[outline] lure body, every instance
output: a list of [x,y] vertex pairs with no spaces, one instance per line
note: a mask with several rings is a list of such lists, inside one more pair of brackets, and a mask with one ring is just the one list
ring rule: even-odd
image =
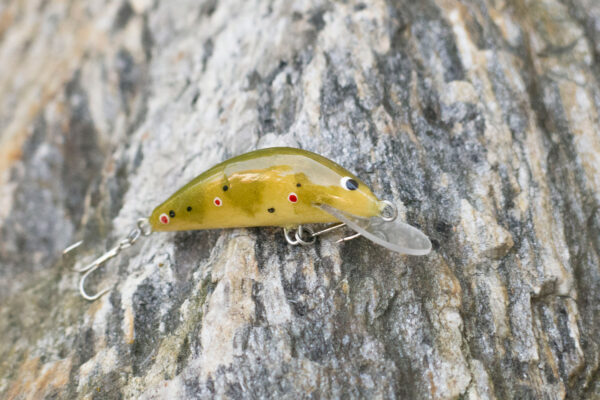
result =
[[[77,270],[84,273],[79,283],[80,293],[86,300],[95,300],[109,290],[105,289],[91,296],[85,290],[85,279],[104,263],[135,243],[142,236],[148,236],[154,231],[169,231],[258,226],[283,226],[287,242],[292,245],[313,243],[316,236],[345,225],[354,230],[357,234],[338,240],[345,241],[362,236],[386,248],[403,254],[426,255],[431,251],[431,242],[423,232],[398,220],[396,207],[391,202],[379,200],[361,180],[337,164],[319,155],[303,150],[283,147],[258,150],[238,156],[215,166],[203,173],[183,187],[155,209],[150,217],[139,219],[135,228],[113,248],[88,265]],[[318,232],[301,229],[302,224],[343,222]],[[81,245],[80,241],[64,250],[65,255]],[[293,238],[289,234],[288,228],[299,226]]]
[[339,165],[317,154],[300,149],[282,147],[257,150],[230,159],[209,169],[180,189],[152,212],[150,222],[154,231],[169,231],[264,226],[276,226],[289,227],[303,224],[335,222],[336,218],[318,207],[323,204],[357,217],[366,218],[379,216],[385,206],[360,179]]

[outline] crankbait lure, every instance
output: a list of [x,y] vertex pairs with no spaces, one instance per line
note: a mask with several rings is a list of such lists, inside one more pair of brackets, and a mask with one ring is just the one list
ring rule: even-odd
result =
[[[265,226],[283,226],[286,240],[292,245],[313,243],[317,236],[346,225],[357,233],[339,240],[345,241],[362,236],[393,251],[414,255],[424,255],[430,252],[431,244],[427,236],[417,229],[397,220],[397,209],[391,202],[378,199],[361,180],[339,165],[317,154],[300,149],[280,147],[257,150],[232,158],[209,169],[184,186],[156,208],[149,217],[138,220],[137,227],[115,247],[78,272],[85,272],[80,282],[80,293],[85,299],[94,300],[109,290],[104,290],[95,295],[87,295],[84,286],[86,277],[104,263],[135,243],[139,237],[148,235],[153,232]],[[317,232],[303,225],[338,222],[338,224]],[[65,255],[82,243],[78,242],[66,249]]]

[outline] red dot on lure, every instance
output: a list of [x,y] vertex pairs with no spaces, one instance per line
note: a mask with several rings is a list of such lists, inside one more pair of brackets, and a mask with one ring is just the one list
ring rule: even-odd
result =
[[170,221],[169,217],[164,213],[160,215],[159,219],[162,224],[168,224]]
[[298,198],[296,194],[294,193],[290,193],[288,196],[288,200],[293,203],[296,203],[298,200]]

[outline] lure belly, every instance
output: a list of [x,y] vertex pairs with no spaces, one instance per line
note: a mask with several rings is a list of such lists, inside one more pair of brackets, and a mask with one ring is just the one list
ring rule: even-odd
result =
[[316,205],[324,204],[351,215],[368,218],[380,215],[385,206],[360,179],[339,165],[317,154],[305,150],[281,147],[257,150],[231,159],[217,165],[203,173],[179,190],[153,211],[149,219],[154,231],[171,231],[222,228],[268,226],[290,227],[305,224],[334,222],[339,220]]
[[[149,217],[138,220],[137,226],[113,248],[88,265],[76,270],[84,273],[79,284],[81,296],[88,300],[95,300],[109,290],[105,289],[94,295],[89,295],[85,290],[86,277],[104,263],[135,243],[140,237],[149,235],[153,232],[243,227],[272,226],[283,226],[286,240],[292,245],[313,243],[317,236],[343,226],[353,229],[357,234],[338,240],[345,241],[362,236],[386,248],[403,254],[424,255],[431,251],[431,241],[419,230],[396,219],[397,211],[394,205],[388,201],[378,199],[360,179],[339,165],[317,154],[299,149],[281,147],[258,150],[232,158],[209,169],[184,186],[156,208]],[[342,222],[316,233],[304,224]],[[62,254],[68,254],[80,245],[81,241],[68,247]],[[296,228],[295,235],[290,235],[290,228]]]

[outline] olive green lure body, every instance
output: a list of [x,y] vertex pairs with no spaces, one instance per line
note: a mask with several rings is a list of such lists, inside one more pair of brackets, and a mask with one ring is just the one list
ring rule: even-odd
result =
[[184,186],[154,210],[149,218],[153,231],[170,231],[259,226],[276,226],[289,227],[305,224],[335,222],[336,218],[319,207],[325,205],[350,215],[363,218],[379,216],[385,206],[360,179],[339,165],[317,154],[300,149],[282,147],[257,150],[232,158],[209,169]]
[[[94,301],[109,290],[105,289],[93,295],[88,294],[85,289],[86,278],[94,271],[125,249],[133,245],[140,237],[149,235],[154,231],[170,231],[259,226],[284,226],[284,237],[292,245],[313,243],[318,235],[346,226],[357,233],[338,241],[346,241],[362,236],[386,248],[403,254],[426,255],[431,251],[431,242],[423,232],[397,219],[397,208],[389,201],[379,200],[361,180],[339,165],[319,155],[303,150],[283,147],[258,150],[235,157],[211,168],[184,186],[153,211],[150,217],[139,219],[135,228],[114,247],[86,266],[76,269],[83,274],[78,287],[82,297]],[[315,232],[303,224],[341,222],[337,225]],[[81,245],[81,240],[65,249],[64,254],[69,254]],[[298,227],[293,235],[289,234],[292,227]]]

